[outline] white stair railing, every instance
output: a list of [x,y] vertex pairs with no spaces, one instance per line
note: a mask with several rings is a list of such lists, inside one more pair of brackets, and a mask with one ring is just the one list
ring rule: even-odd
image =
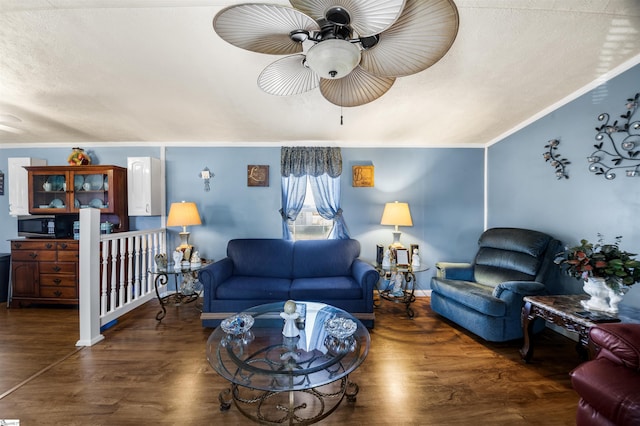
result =
[[155,254],[165,253],[166,241],[166,229],[159,229],[125,232],[100,235],[99,209],[81,209],[80,214],[80,277],[79,281],[80,317],[80,339],[75,345],[80,346],[90,346],[103,339],[99,329],[155,297],[153,277],[149,270],[153,266]]

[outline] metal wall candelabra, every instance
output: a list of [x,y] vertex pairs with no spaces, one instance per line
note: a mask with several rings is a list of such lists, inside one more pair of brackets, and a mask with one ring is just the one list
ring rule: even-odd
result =
[[596,149],[587,159],[589,163],[589,170],[597,175],[602,175],[609,180],[616,178],[615,169],[625,169],[628,177],[640,176],[640,120],[633,121],[634,116],[638,109],[640,93],[636,93],[635,97],[627,99],[626,106],[627,112],[619,117],[623,120],[619,125],[618,120],[612,122],[609,113],[603,113],[598,116],[598,120],[605,123],[596,128],[597,133],[595,138],[597,142],[594,146]]
[[568,179],[569,177],[566,170],[566,166],[571,162],[561,156],[556,152],[560,141],[555,139],[549,141],[545,147],[547,150],[543,155],[546,162],[550,162],[551,166],[555,167],[555,174],[558,180],[564,178]]

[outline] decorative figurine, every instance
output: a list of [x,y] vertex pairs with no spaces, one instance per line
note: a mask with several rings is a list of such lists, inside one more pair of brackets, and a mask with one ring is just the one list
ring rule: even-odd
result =
[[393,282],[394,280],[394,285],[391,294],[396,297],[399,297],[403,295],[402,285],[403,283],[403,277],[402,273],[397,272],[395,276]]
[[176,269],[180,270],[181,268],[181,264],[183,256],[183,252],[179,250],[175,250],[172,255],[172,256],[174,263],[174,269]]
[[199,253],[196,249],[196,251],[193,251],[193,254],[191,255],[190,262],[191,269],[198,268],[201,266],[201,259],[199,255]]
[[382,262],[382,268],[390,268],[391,266],[391,251],[388,249],[387,249],[384,254],[384,256]]
[[163,253],[158,253],[160,254],[156,254],[154,258],[157,268],[162,269],[166,269],[168,263],[167,259],[167,255]]
[[296,303],[292,300],[288,300],[284,305],[284,311],[280,315],[285,321],[282,333],[284,337],[296,337],[300,335],[299,330],[296,326],[296,320],[299,316],[299,313],[296,312]]
[[419,251],[417,248],[413,250],[412,262],[411,264],[413,268],[417,268],[420,267],[420,260]]

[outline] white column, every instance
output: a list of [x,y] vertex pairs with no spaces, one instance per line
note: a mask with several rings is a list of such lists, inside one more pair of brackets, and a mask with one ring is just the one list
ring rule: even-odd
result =
[[92,346],[105,338],[100,333],[100,209],[86,208],[80,210],[79,286],[79,320],[80,338],[75,346]]

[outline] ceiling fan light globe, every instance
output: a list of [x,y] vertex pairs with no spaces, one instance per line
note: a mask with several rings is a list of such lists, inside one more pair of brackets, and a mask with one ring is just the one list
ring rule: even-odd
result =
[[344,40],[336,39],[331,39],[320,42],[309,49],[306,56],[306,65],[308,66],[322,78],[331,79],[339,79],[347,76],[359,63],[361,58],[360,49],[356,45]]

